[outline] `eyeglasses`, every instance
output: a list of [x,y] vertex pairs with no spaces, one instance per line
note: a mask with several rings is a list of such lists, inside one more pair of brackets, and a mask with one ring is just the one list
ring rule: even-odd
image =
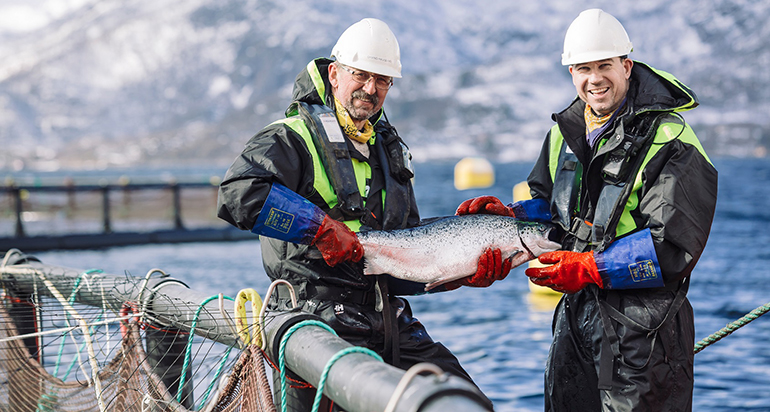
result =
[[340,67],[346,71],[351,74],[353,80],[361,84],[365,85],[369,83],[374,78],[374,84],[376,89],[383,90],[387,90],[393,85],[393,81],[391,77],[385,77],[369,73],[368,72],[352,70],[352,69],[342,64],[338,64],[338,67]]

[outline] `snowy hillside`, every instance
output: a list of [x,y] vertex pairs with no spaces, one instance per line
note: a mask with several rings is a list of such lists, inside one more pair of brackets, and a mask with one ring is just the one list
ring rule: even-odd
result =
[[[182,163],[226,166],[252,134],[282,114],[289,101],[293,79],[312,57],[327,56],[336,38],[346,27],[364,17],[378,17],[389,23],[401,44],[404,75],[392,89],[385,104],[389,117],[410,145],[417,161],[476,153],[504,161],[533,159],[550,124],[550,114],[563,108],[576,95],[566,69],[559,64],[563,35],[571,20],[586,7],[602,7],[623,22],[636,48],[631,57],[672,73],[695,90],[701,100],[701,107],[684,115],[699,131],[713,155],[762,156],[770,125],[765,114],[770,108],[770,72],[764,70],[770,60],[769,2],[670,0],[639,2],[546,0],[542,2],[405,0],[386,0],[369,2],[292,0],[0,0],[0,145],[0,169],[39,168],[97,168],[138,164]],[[739,132],[726,133],[723,124],[743,124]]]

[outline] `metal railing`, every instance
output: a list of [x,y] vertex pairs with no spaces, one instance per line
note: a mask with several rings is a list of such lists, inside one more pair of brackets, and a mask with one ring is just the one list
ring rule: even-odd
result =
[[181,193],[184,189],[199,188],[211,188],[215,196],[218,185],[218,179],[212,178],[207,182],[180,182],[174,181],[151,183],[131,183],[127,182],[88,184],[76,184],[71,181],[60,184],[17,185],[12,181],[6,182],[6,186],[0,186],[0,195],[10,195],[12,200],[15,223],[14,236],[20,238],[28,236],[24,224],[25,200],[33,193],[58,193],[66,196],[66,203],[68,210],[74,210],[76,206],[75,193],[99,193],[101,198],[101,224],[103,233],[113,233],[113,206],[110,198],[112,193],[119,192],[125,193],[139,191],[165,191],[171,193],[172,220],[174,229],[184,230],[185,226],[182,215],[182,206]]

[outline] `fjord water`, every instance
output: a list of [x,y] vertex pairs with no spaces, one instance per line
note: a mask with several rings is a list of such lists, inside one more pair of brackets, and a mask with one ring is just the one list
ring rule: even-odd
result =
[[[513,270],[506,280],[485,289],[462,288],[452,292],[410,297],[415,315],[423,322],[434,339],[442,342],[454,352],[484,392],[493,400],[497,411],[542,411],[543,370],[551,338],[551,317],[555,299],[530,293],[523,267]],[[770,300],[770,159],[723,159],[714,161],[719,173],[719,196],[716,216],[706,250],[693,274],[689,296],[695,312],[696,339],[701,340]],[[241,288],[252,287],[263,293],[269,284],[262,268],[258,241],[134,246],[101,250],[36,252],[43,263],[82,269],[98,268],[112,274],[130,273],[140,277],[153,268],[159,268],[197,290],[233,296]],[[767,391],[770,374],[770,314],[759,318],[695,355],[694,411],[770,411],[770,396]],[[451,215],[462,200],[484,194],[496,195],[507,202],[511,200],[513,185],[525,179],[532,164],[496,164],[496,183],[492,188],[457,191],[453,186],[453,163],[417,164],[416,193],[422,217]]]

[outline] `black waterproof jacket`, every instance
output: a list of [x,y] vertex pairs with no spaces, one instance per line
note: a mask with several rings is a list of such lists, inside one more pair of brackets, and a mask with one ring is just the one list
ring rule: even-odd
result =
[[[532,196],[551,202],[561,196],[572,200],[568,218],[560,220],[561,241],[568,245],[576,238],[567,222],[594,219],[601,191],[610,182],[603,170],[609,157],[597,150],[618,130],[631,130],[635,125],[648,124],[655,139],[640,152],[640,169],[633,182],[634,193],[615,212],[623,214],[614,239],[649,228],[664,282],[664,287],[618,290],[609,290],[590,285],[577,293],[564,295],[554,313],[553,340],[545,371],[545,411],[689,411],[692,407],[694,322],[692,308],[686,298],[686,281],[705,248],[713,218],[717,195],[717,173],[691,129],[676,112],[694,107],[698,102],[691,91],[672,76],[634,61],[627,99],[623,110],[600,137],[595,149],[589,146],[585,137],[584,102],[577,99],[563,111],[552,116],[557,123],[548,134],[540,156],[528,179]],[[573,152],[578,162],[575,191],[570,193],[555,191],[554,179],[560,151],[564,151],[563,143]],[[658,119],[659,123],[641,122],[647,116]],[[583,250],[590,250],[597,245],[589,243]]]
[[[717,172],[689,127],[680,117],[669,116],[661,121],[679,123],[669,127],[676,136],[659,132],[650,150],[651,156],[645,162],[640,173],[640,184],[624,207],[633,221],[634,232],[649,227],[666,286],[676,288],[680,281],[691,273],[705,247],[713,218],[717,195]],[[597,154],[597,146],[592,150],[585,138],[586,127],[583,115],[585,102],[576,98],[568,108],[552,116],[557,124],[548,134],[540,155],[528,179],[533,198],[551,199],[565,194],[553,193],[552,167],[555,153],[551,151],[553,135],[559,132],[582,166],[582,173],[571,217],[592,221],[599,196],[605,181],[602,169],[607,160],[607,154]],[[639,116],[687,110],[697,106],[696,96],[688,88],[666,73],[651,68],[640,62],[635,62],[624,111],[599,139],[607,139],[618,123],[633,125]]]

